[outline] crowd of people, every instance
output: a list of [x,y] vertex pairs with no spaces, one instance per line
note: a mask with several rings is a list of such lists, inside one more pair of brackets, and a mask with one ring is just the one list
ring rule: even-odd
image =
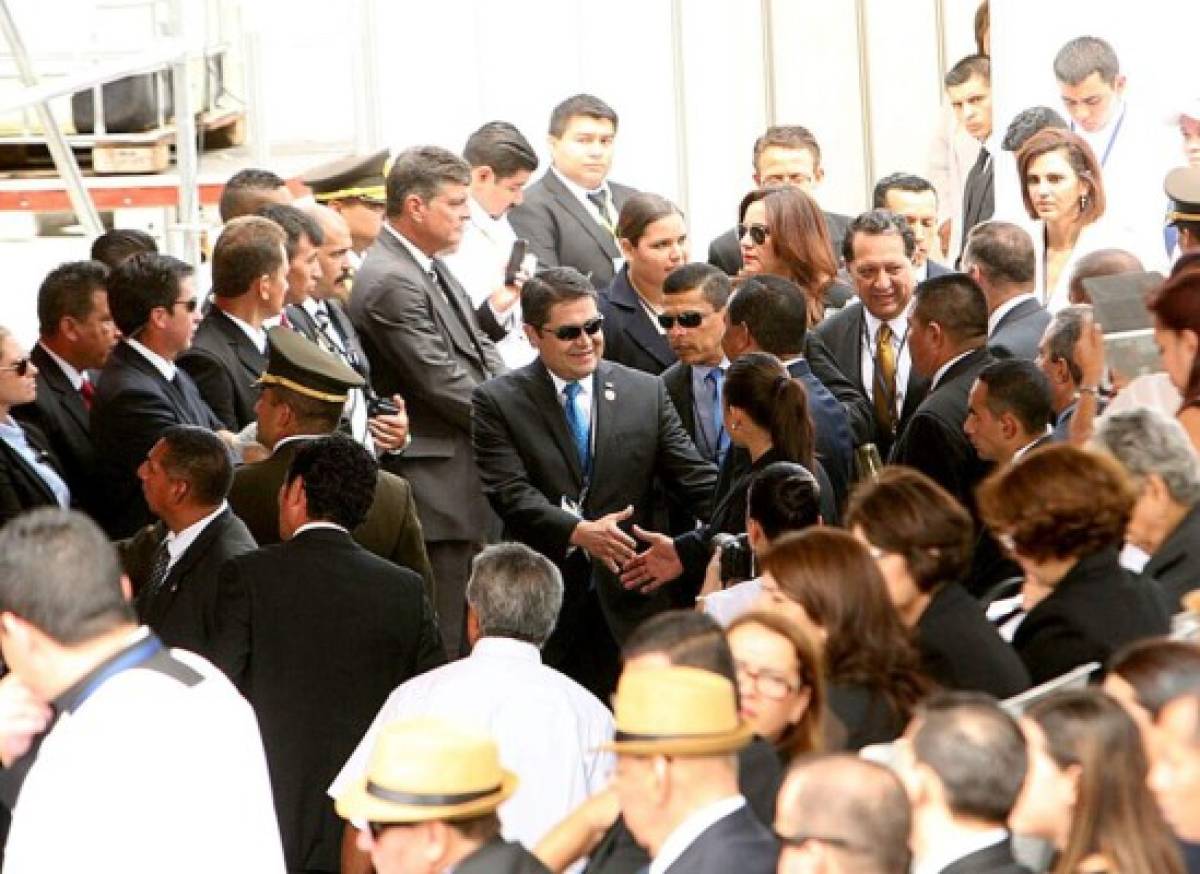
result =
[[[985,3],[978,48],[944,78],[955,130],[935,142],[927,180],[912,167],[877,180],[869,209],[850,217],[821,209],[821,146],[803,126],[772,126],[753,144],[753,184],[702,262],[693,260],[686,216],[667,198],[610,181],[619,115],[597,96],[573,95],[551,112],[548,169],[516,126],[492,121],[471,134],[461,155],[434,144],[335,161],[291,182],[260,168],[234,174],[220,198],[222,228],[200,269],[160,252],[150,236],[118,228],[92,241],[91,258],[55,267],[38,289],[39,339],[29,351],[0,326],[0,792],[5,871],[473,872],[1048,872],[1200,873],[1200,555],[1200,115],[1179,114],[1185,168],[1147,168],[1147,136],[1111,45],[1091,36],[1069,41],[1053,64],[1067,118],[1044,106],[1022,112],[1005,131],[993,128]],[[1162,372],[1132,375],[1109,365],[1089,283],[1106,277],[1147,296]]]

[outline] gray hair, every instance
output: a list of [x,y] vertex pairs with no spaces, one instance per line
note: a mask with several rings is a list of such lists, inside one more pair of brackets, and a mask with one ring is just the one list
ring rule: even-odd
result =
[[396,158],[386,179],[386,213],[390,218],[402,214],[405,199],[410,195],[415,195],[426,202],[436,198],[445,184],[470,185],[470,165],[462,158],[446,149],[435,146],[417,146],[401,152]]
[[1138,408],[1102,417],[1097,424],[1092,441],[1095,446],[1113,455],[1134,478],[1141,479],[1153,474],[1161,478],[1172,498],[1181,504],[1190,507],[1200,502],[1200,466],[1189,438],[1180,423],[1158,411],[1146,408]]
[[559,569],[544,556],[522,544],[511,542],[488,546],[474,558],[465,598],[478,619],[481,634],[486,637],[509,637],[542,646],[554,629],[563,600],[564,586]]
[[1047,352],[1050,360],[1061,360],[1066,362],[1073,382],[1077,384],[1082,380],[1082,372],[1075,358],[1075,348],[1082,336],[1084,324],[1092,316],[1092,307],[1088,305],[1074,305],[1063,308],[1054,314],[1047,331]]

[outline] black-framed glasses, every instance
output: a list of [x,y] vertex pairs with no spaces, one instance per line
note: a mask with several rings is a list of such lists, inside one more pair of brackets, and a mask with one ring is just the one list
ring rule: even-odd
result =
[[173,302],[172,307],[179,306],[183,306],[189,314],[195,312],[199,305],[199,300],[197,297],[193,297],[186,300],[178,300]]
[[602,328],[605,319],[601,314],[579,325],[562,325],[554,329],[543,327],[538,328],[540,332],[551,334],[559,340],[566,342],[577,340],[584,332],[590,336],[596,335]]
[[664,330],[671,330],[677,322],[681,328],[694,329],[701,325],[708,314],[695,311],[686,311],[676,314],[661,313],[657,316],[657,320]]
[[783,846],[798,848],[810,842],[821,843],[850,852],[860,852],[864,849],[853,842],[841,836],[804,833],[790,834],[785,834],[775,829],[774,832],[777,838]]
[[0,371],[13,371],[19,377],[23,377],[27,375],[29,371],[31,363],[31,359],[27,356],[16,360],[10,365],[0,367]]
[[758,224],[744,225],[746,224],[738,224],[736,230],[739,242],[748,233],[753,243],[757,245],[763,245],[769,236],[770,232],[768,227],[764,225]]

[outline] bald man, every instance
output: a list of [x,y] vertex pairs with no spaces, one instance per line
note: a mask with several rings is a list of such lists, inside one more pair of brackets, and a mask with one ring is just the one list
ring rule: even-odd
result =
[[1069,299],[1071,304],[1091,304],[1092,300],[1083,285],[1085,279],[1135,272],[1143,272],[1145,268],[1137,256],[1123,249],[1109,248],[1094,251],[1083,256],[1077,261],[1069,281]]

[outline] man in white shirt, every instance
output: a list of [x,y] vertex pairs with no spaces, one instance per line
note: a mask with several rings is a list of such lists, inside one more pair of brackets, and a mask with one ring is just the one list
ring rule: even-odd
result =
[[1035,295],[1036,267],[1034,245],[1028,232],[1016,225],[999,221],[989,221],[976,226],[968,236],[961,267],[983,290],[988,306],[988,347],[996,357],[1014,357],[1032,361],[1036,357],[1039,343],[1050,317]]
[[986,871],[995,874],[1018,874],[1026,870],[1014,860],[1006,823],[1024,783],[1027,766],[1026,739],[1015,721],[990,697],[976,693],[942,694],[921,705],[897,747],[897,769],[912,804],[912,846],[915,859],[913,874],[939,874],[950,871]]
[[1015,463],[1027,452],[1052,440],[1051,420],[1053,415],[1049,381],[1038,365],[1024,359],[1005,359],[988,364],[978,375],[968,397],[969,409],[963,428],[980,458],[993,462],[1000,467]]
[[[606,785],[612,765],[611,755],[596,750],[613,736],[612,716],[596,697],[568,677],[543,664],[539,650],[556,623],[563,596],[562,576],[552,562],[522,544],[508,543],[489,546],[475,558],[467,591],[467,635],[473,647],[468,657],[410,680],[394,691],[327,793],[335,799],[366,773],[369,756],[384,725],[415,716],[435,716],[460,724],[474,724],[497,740],[503,765],[521,778],[517,793],[499,809],[505,838],[532,846],[580,803]],[[351,825],[343,844],[343,870],[354,871],[353,860],[358,854]]]
[[[510,265],[518,239],[508,218],[508,210],[523,203],[523,189],[538,164],[536,153],[518,129],[509,123],[496,121],[487,123],[468,138],[463,155],[471,167],[470,198],[470,217],[464,225],[462,239],[455,251],[445,256],[444,261],[472,299],[481,327],[493,341],[509,369],[529,364],[537,355],[523,331],[519,297],[521,282],[536,269],[537,256],[527,252],[518,264]],[[508,266],[516,266],[511,276],[508,272]]]
[[80,514],[44,509],[12,521],[0,535],[0,647],[12,674],[2,682],[5,701],[24,700],[28,721],[22,730],[9,720],[1,743],[5,802],[17,798],[3,864],[8,872],[74,871],[171,872],[252,871],[282,874],[284,866],[264,753],[252,710],[224,676],[204,659],[182,650],[167,650],[156,636],[136,624],[115,552],[99,529]]

